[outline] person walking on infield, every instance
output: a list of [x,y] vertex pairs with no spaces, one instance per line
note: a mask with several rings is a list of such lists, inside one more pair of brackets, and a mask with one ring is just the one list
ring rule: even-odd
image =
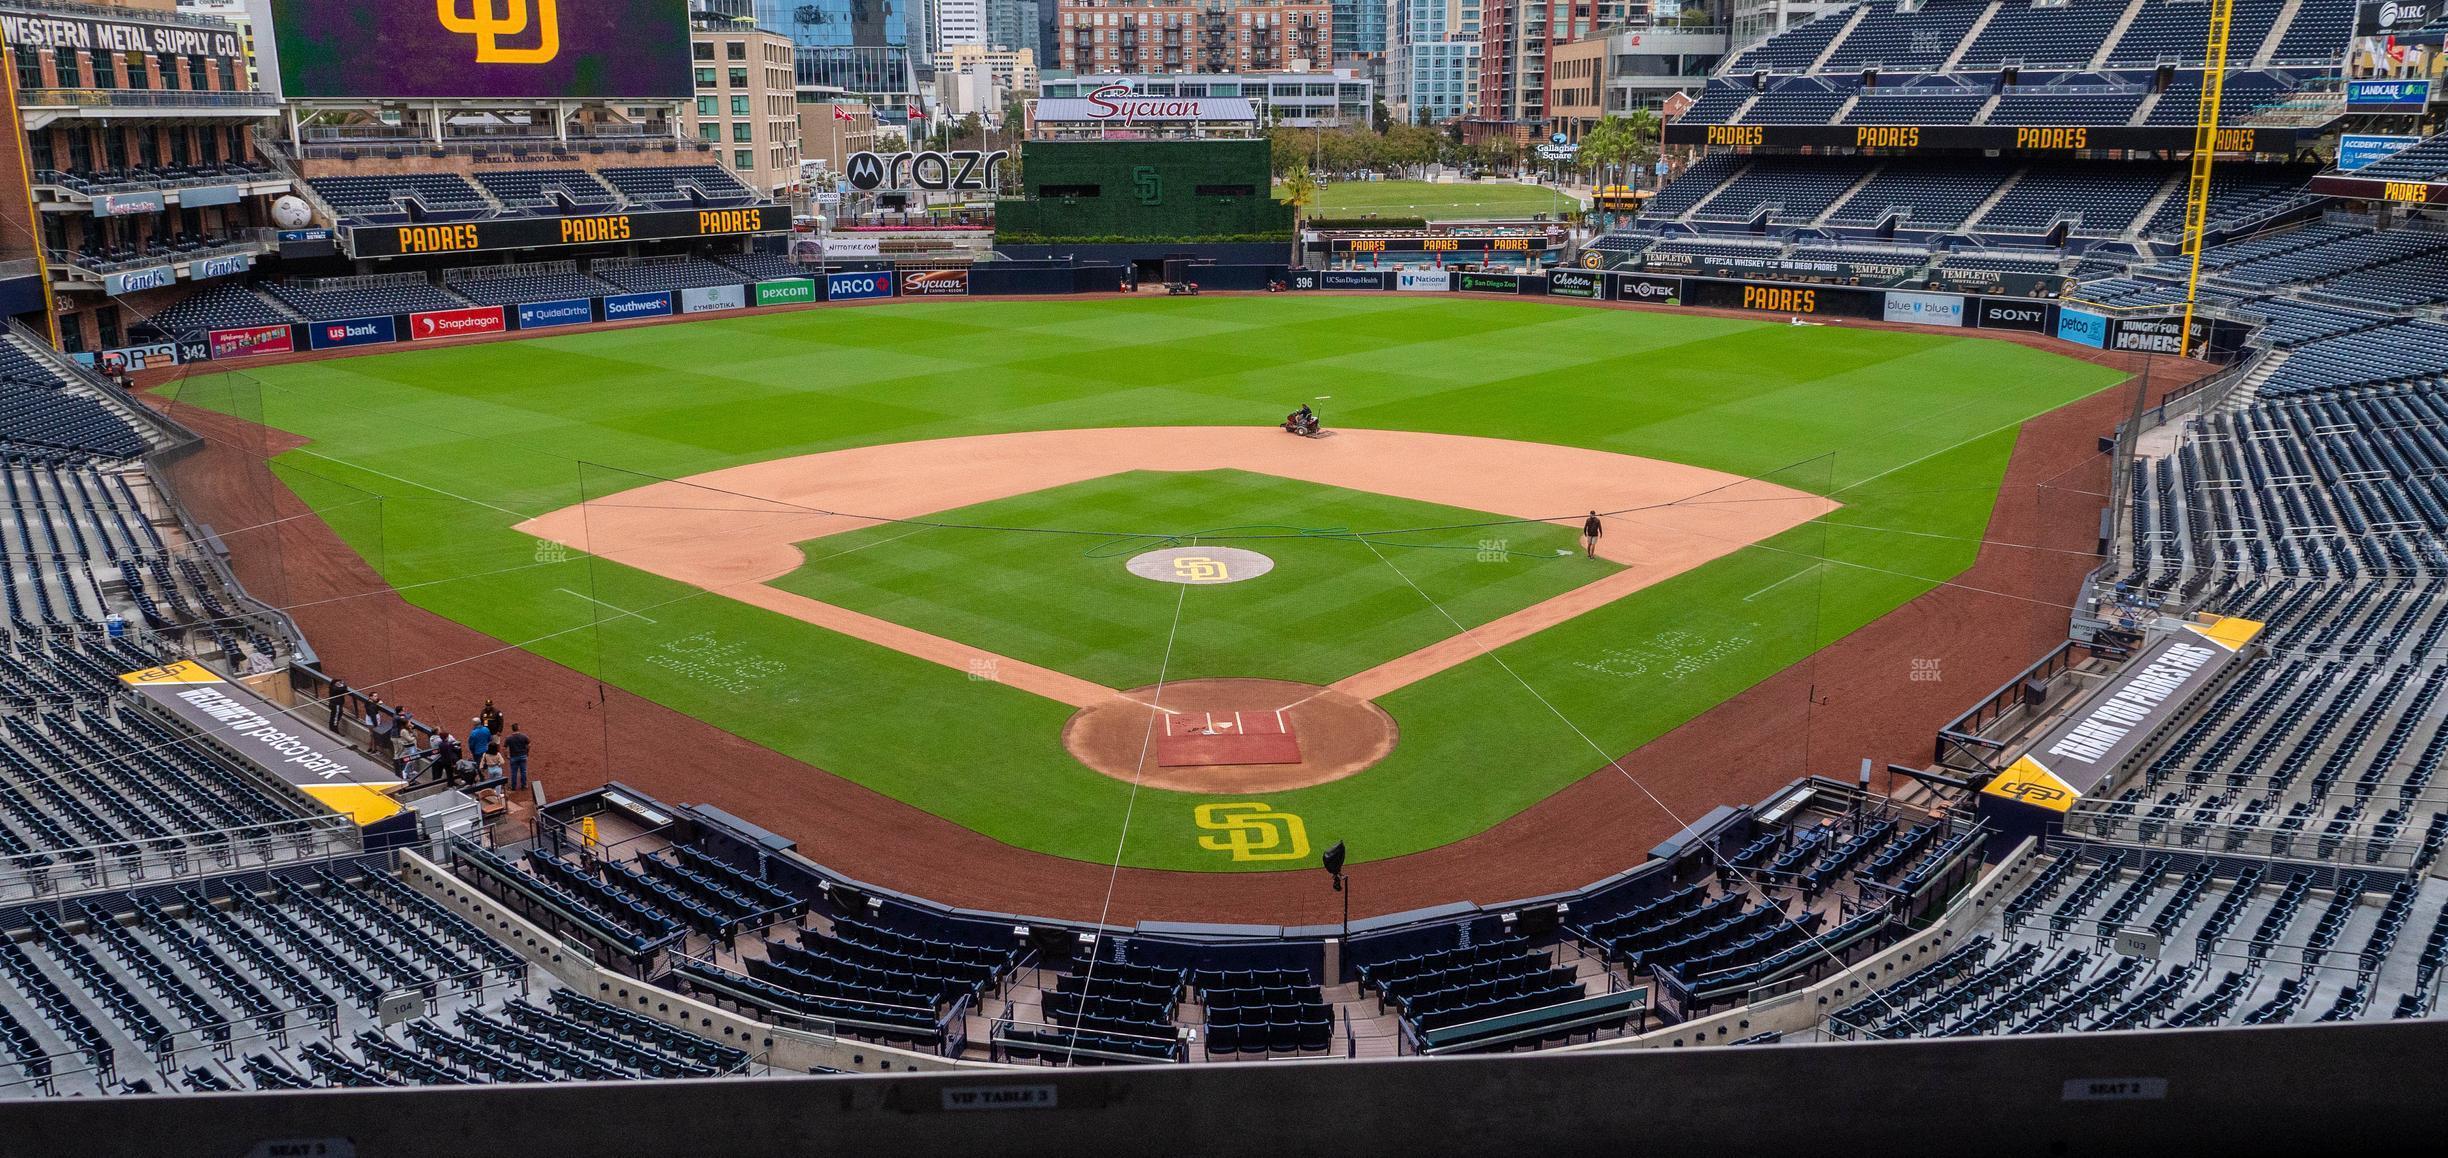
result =
[[1604,532],[1603,524],[1599,514],[1592,509],[1582,528],[1585,547],[1585,557],[1594,558],[1596,544]]
[[528,758],[530,738],[520,730],[519,724],[509,724],[509,732],[501,743],[507,755],[508,788],[513,791],[526,791],[528,780]]

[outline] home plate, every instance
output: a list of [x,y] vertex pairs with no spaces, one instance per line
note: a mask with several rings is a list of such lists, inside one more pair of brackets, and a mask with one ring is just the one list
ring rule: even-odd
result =
[[1156,742],[1157,764],[1166,767],[1297,764],[1303,761],[1298,737],[1282,711],[1212,712],[1192,710],[1163,716],[1164,733]]

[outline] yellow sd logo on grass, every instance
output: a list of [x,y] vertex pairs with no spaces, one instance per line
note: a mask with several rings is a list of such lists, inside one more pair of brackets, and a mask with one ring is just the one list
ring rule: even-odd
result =
[[[476,38],[475,63],[540,64],[556,59],[560,49],[556,0],[435,0],[438,20],[447,31]],[[538,44],[532,48],[502,47],[499,40],[524,35],[532,22],[537,28]],[[459,5],[467,5],[464,16]]]
[[1171,561],[1176,577],[1186,583],[1216,583],[1229,581],[1231,577],[1229,568],[1223,560],[1205,556],[1182,556]]
[[1200,847],[1213,851],[1229,852],[1234,861],[1272,861],[1298,859],[1308,855],[1309,845],[1302,819],[1294,814],[1276,812],[1264,802],[1229,802],[1197,805],[1193,813],[1198,827],[1220,834],[1199,836]]

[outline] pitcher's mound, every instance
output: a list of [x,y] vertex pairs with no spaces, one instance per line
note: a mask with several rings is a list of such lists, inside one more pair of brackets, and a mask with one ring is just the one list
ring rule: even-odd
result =
[[1260,679],[1201,679],[1135,689],[1079,711],[1066,724],[1063,738],[1068,751],[1090,768],[1117,779],[1169,790],[1224,795],[1294,789],[1341,779],[1369,767],[1389,753],[1399,736],[1394,720],[1372,702],[1344,693],[1297,682]]

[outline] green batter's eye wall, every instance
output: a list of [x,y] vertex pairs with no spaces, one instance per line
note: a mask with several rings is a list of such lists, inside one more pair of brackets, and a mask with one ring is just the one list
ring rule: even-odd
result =
[[997,205],[998,240],[1013,244],[1290,242],[1294,231],[1294,210],[1271,196],[1269,146],[1265,140],[1186,140],[1178,141],[1032,141],[1023,146],[1024,199],[1005,199]]

